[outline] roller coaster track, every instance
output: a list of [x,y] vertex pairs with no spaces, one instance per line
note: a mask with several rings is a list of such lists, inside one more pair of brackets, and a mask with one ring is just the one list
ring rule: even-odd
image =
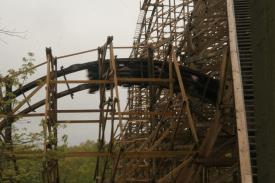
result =
[[[253,74],[253,67],[251,59],[249,0],[143,0],[138,20],[130,58],[115,58],[112,38],[109,36],[105,44],[97,49],[59,57],[54,57],[50,49],[46,49],[47,62],[43,63],[47,65],[47,75],[31,82],[15,90],[10,89],[14,97],[26,97],[13,108],[7,108],[4,119],[0,123],[0,130],[5,133],[2,140],[8,143],[12,143],[8,133],[15,116],[27,117],[36,116],[44,116],[43,129],[45,134],[44,147],[39,156],[42,157],[53,151],[57,150],[57,123],[97,123],[99,128],[98,139],[98,152],[78,152],[67,156],[96,157],[96,166],[94,174],[94,181],[98,183],[131,182],[164,183],[168,182],[185,183],[239,182],[248,183],[252,182],[251,166],[253,170],[253,180],[257,181],[254,111]],[[94,110],[73,110],[67,111],[58,109],[57,104],[58,99],[84,90],[89,90],[90,95],[98,91],[100,103],[99,109],[95,110],[99,115],[99,120],[84,120],[66,121],[58,120],[57,114],[64,112],[90,112]],[[57,70],[57,62],[63,58],[86,53],[91,51],[98,51],[98,60],[74,65]],[[43,161],[43,183],[59,183],[58,159],[52,158]],[[124,112],[121,108],[118,87],[128,88],[127,105]],[[65,76],[87,69],[88,80],[67,80]],[[46,98],[30,105],[28,100],[46,85]],[[21,157],[26,154],[35,154],[35,152],[14,152],[9,149],[12,158]],[[105,138],[107,122],[111,124],[110,140]],[[68,89],[58,93],[57,88],[58,84],[66,84]],[[45,112],[37,113],[33,110],[45,106]],[[79,84],[71,89],[70,84]],[[3,100],[10,100],[9,96],[5,96]],[[48,136],[54,136],[54,140],[49,140]],[[29,106],[22,109],[25,103]],[[110,55],[106,59],[108,50]]]
[[[212,78],[202,73],[193,70],[186,67],[181,67],[181,72],[184,78],[184,83],[187,88],[187,92],[192,96],[199,98],[205,97],[203,99],[214,104],[215,104],[217,95],[218,85],[219,85],[218,80]],[[142,88],[146,88],[148,86],[148,82],[146,82],[146,78],[148,78],[148,65],[146,59],[140,59],[122,58],[120,59],[116,59],[118,75],[120,79],[121,78],[119,83],[121,86],[128,87],[132,85],[137,85]],[[90,80],[98,80],[99,73],[98,72],[98,61],[97,61],[80,64],[75,64],[61,70],[57,71],[57,77],[61,77],[80,71],[87,70],[88,76]],[[163,83],[164,79],[168,79],[168,67],[167,63],[160,62],[158,61],[154,61],[155,67],[155,79],[156,87],[162,88],[166,88],[167,84]],[[99,90],[99,84],[91,84],[82,84],[64,91],[58,93],[56,98],[61,98],[71,94],[85,90],[89,90],[90,93],[93,93]],[[44,76],[27,84],[12,92],[17,98],[39,86],[41,82],[45,82],[47,76]],[[22,115],[27,114],[31,112],[44,105],[45,105],[45,99],[32,105],[27,108],[22,110],[18,115]],[[133,81],[128,78],[144,78],[144,80],[139,80]],[[109,68],[109,60],[105,60],[105,68]],[[5,124],[1,122],[0,127],[1,131],[4,128]],[[160,74],[161,67],[163,67],[163,75]],[[178,86],[175,86],[176,90],[179,91]]]

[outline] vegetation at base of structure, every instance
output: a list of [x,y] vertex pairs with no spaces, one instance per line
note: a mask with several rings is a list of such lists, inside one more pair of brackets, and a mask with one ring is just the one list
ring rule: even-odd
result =
[[[13,124],[7,124],[2,131],[6,134],[6,132],[9,132],[11,136],[11,141],[7,142],[6,136],[0,137],[0,183],[9,183],[13,182],[18,183],[41,183],[42,181],[43,164],[45,160],[54,159],[59,159],[59,177],[61,183],[89,183],[93,182],[93,178],[96,162],[96,158],[78,157],[66,157],[65,154],[72,152],[96,152],[98,144],[92,141],[87,141],[77,146],[72,147],[68,147],[67,142],[67,136],[65,135],[60,138],[57,150],[52,151],[48,151],[46,155],[44,156],[42,149],[44,141],[44,134],[43,130],[38,132],[30,132],[25,128],[17,129]],[[20,88],[24,83],[34,72],[33,68],[35,59],[33,53],[28,53],[27,56],[22,59],[23,62],[21,66],[18,70],[10,69],[5,76],[0,75],[0,123],[6,123],[10,117],[16,120],[21,119],[21,115],[13,116],[11,110],[21,101],[17,101],[12,91]],[[53,134],[48,134],[47,142],[55,143],[57,140]],[[57,125],[56,128],[65,128],[61,125]],[[43,119],[40,125],[43,126]]]
[[[63,147],[62,152],[58,152],[61,153],[57,155],[59,158],[59,165],[60,183],[93,183],[93,176],[96,162],[96,158],[78,157],[61,157],[62,153],[77,152],[95,152],[97,148],[97,144],[94,142],[89,140],[76,146],[70,147]],[[13,167],[10,167],[9,171],[6,171],[7,176],[12,177],[14,181],[20,180],[20,183],[41,183],[42,172],[42,168],[43,158],[28,158],[22,159],[17,160],[17,164],[19,175],[14,171]],[[6,183],[10,183],[10,180],[0,180],[0,182]]]
[[[15,159],[12,155],[7,154],[7,152],[11,152],[15,146],[18,147],[22,146],[23,148],[27,144],[31,144],[32,141],[33,143],[36,135],[32,134],[26,135],[24,132],[20,132],[20,135],[15,135],[10,120],[18,119],[18,117],[13,116],[12,108],[18,103],[12,91],[21,87],[24,83],[28,77],[35,73],[32,68],[34,65],[34,61],[35,61],[33,53],[29,52],[26,57],[23,57],[22,62],[23,62],[19,69],[17,70],[12,69],[8,70],[6,76],[0,75],[0,124],[3,125],[3,123],[5,128],[1,129],[3,135],[0,136],[0,182],[17,182],[17,180],[21,179],[21,175],[19,172],[17,161]],[[24,139],[28,135],[28,140]]]
[[[79,157],[73,157],[69,158],[64,158],[59,161],[60,178],[60,182],[63,183],[92,183],[93,181],[93,176],[96,162],[96,158],[84,157],[83,158]],[[94,142],[89,140],[77,146],[67,148],[64,152],[95,152],[97,148],[97,144]]]

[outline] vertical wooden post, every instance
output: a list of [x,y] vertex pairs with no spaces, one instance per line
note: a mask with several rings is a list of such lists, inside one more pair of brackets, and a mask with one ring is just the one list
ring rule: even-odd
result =
[[[154,78],[154,65],[153,61],[154,53],[153,48],[149,47],[147,51],[148,53],[147,71],[148,78]],[[151,111],[154,103],[155,103],[155,87],[154,87],[152,82],[150,82],[149,85],[149,103],[148,108],[149,106],[149,111]]]
[[173,54],[174,53],[170,52],[169,57],[169,94],[172,99],[174,92],[174,85],[173,81],[174,83],[173,79],[174,81],[173,76]]
[[46,87],[45,110],[45,118],[43,122],[44,142],[44,151],[43,174],[43,182],[46,183],[59,183],[59,179],[58,160],[53,158],[49,159],[48,160],[47,156],[48,151],[53,151],[57,149],[57,125],[56,127],[57,121],[57,83],[52,84],[54,83],[50,82],[57,79],[57,61],[52,55],[51,48],[46,48],[47,66]]
[[250,157],[249,150],[248,133],[246,116],[246,112],[244,102],[244,98],[242,81],[240,63],[238,46],[237,37],[235,17],[233,0],[227,0],[227,8],[228,18],[229,34],[230,52],[231,58],[232,70],[234,90],[235,105],[236,117],[237,129],[238,139],[239,155],[240,167],[241,177],[242,183],[252,183],[252,174]]
[[46,49],[47,67],[46,81],[46,85],[45,90],[46,90],[45,103],[45,114],[43,122],[43,126],[44,142],[44,146],[43,151],[44,155],[43,164],[43,183],[49,183],[48,178],[49,180],[48,173],[47,156],[48,137],[48,122],[49,104],[49,92],[50,82],[51,62],[50,64],[51,50],[47,48]]
[[110,63],[113,74],[114,88],[115,88],[116,100],[118,113],[119,121],[119,125],[121,136],[123,133],[123,129],[122,118],[121,111],[120,100],[118,88],[118,83],[116,67],[115,58],[114,54],[113,43],[110,43]]

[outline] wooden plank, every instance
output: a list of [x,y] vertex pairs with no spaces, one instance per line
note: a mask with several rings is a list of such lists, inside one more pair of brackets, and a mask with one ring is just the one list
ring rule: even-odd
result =
[[59,123],[69,123],[67,124],[76,123],[82,124],[89,123],[100,123],[100,120],[60,120],[56,122]]
[[[172,56],[169,60],[169,93],[171,98],[173,97],[174,93],[174,85],[173,70],[173,62],[172,58],[173,60]],[[174,53],[171,53],[171,57],[172,55]]]
[[[201,145],[199,149],[199,154],[201,157],[208,158],[216,142],[221,129],[222,129],[223,123],[221,123],[222,112],[222,108],[219,106],[223,104],[222,101],[225,101],[225,104],[228,105],[230,101],[223,99],[223,98],[225,94],[224,87],[226,80],[227,66],[228,52],[228,48],[225,48],[225,52],[224,50],[223,55],[220,72],[220,87],[219,87],[217,103],[216,105],[217,109],[215,116],[214,123],[211,124],[208,130],[204,139],[203,140]],[[232,93],[232,87],[231,85],[227,87],[228,92]]]
[[43,83],[36,87],[26,98],[22,101],[13,109],[12,114],[13,114],[19,110],[26,102],[30,100],[30,98],[36,94],[45,84],[45,82],[43,82]]
[[102,112],[100,111],[105,112],[110,112],[110,110],[108,110],[102,109],[104,110],[98,109],[78,109],[74,110],[70,109],[65,109],[67,110],[57,110],[57,113],[91,113]]
[[[151,111],[128,111],[126,112],[121,112],[122,115],[149,115],[153,116],[158,115],[164,116],[162,115],[166,116],[170,116],[174,114],[171,112],[165,112],[161,111],[163,112]],[[115,115],[119,114],[117,112],[116,111]]]
[[43,140],[44,149],[43,153],[45,156],[47,152],[48,138],[48,120],[50,105],[49,107],[50,97],[50,89],[51,71],[51,63],[52,57],[51,50],[50,48],[46,48],[47,67],[46,83],[45,92],[45,114],[43,124],[42,123],[43,128],[43,132],[44,140],[43,138],[44,142]]
[[122,118],[121,111],[120,100],[118,88],[118,79],[117,75],[115,59],[113,47],[113,43],[111,43],[110,46],[110,60],[111,68],[113,72],[114,85],[115,91],[117,102],[116,101],[117,105],[117,110],[119,118],[119,124],[118,124],[120,129],[120,133],[123,133],[123,129]]
[[235,17],[234,10],[234,5],[233,0],[227,0],[227,9],[228,17],[229,33],[230,51],[232,67],[233,82],[234,88],[235,107],[236,115],[237,130],[238,138],[239,155],[240,163],[240,170],[242,183],[252,183],[252,175],[249,146],[248,137],[248,133],[246,115],[244,100],[243,88],[242,81],[240,64],[237,37]]
[[67,58],[70,57],[79,55],[92,52],[99,50],[96,48],[97,49],[93,49],[79,52],[74,53],[61,56],[57,57],[57,59]]
[[174,51],[172,58],[173,56],[172,60],[174,64],[175,69],[178,80],[178,81],[180,88],[183,101],[185,102],[184,107],[187,114],[188,122],[190,128],[194,139],[197,144],[199,140],[198,139],[197,133],[195,127],[195,126],[190,109],[189,104],[188,98],[186,93],[182,78],[179,67],[177,61],[175,52]]
[[179,176],[178,175],[184,167],[188,166],[192,160],[191,156],[190,158],[189,158],[185,160],[179,165],[171,171],[165,176],[158,180],[157,183],[165,183],[170,182],[175,180],[175,177]]
[[[128,82],[129,83],[133,82],[134,83],[168,83],[169,81],[169,79],[151,78],[117,78],[118,83],[124,82],[124,83]],[[66,84],[66,83],[71,84],[111,84],[115,82],[112,80],[66,80],[68,81],[63,80],[59,80],[57,81],[51,81],[51,83]]]
[[[138,152],[134,151],[125,152],[120,155],[124,157],[125,158],[170,158],[181,157],[186,154],[191,152],[188,150],[186,151],[142,151]],[[67,158],[80,157],[84,157],[82,158],[89,157],[108,157],[117,155],[115,154],[111,154],[107,152],[90,152],[92,151],[86,152],[64,152],[52,151],[48,151],[48,153],[47,153],[49,156],[57,154],[56,155],[57,158],[69,157]],[[16,151],[12,153],[8,152],[4,152],[4,154],[14,156],[18,158],[27,158],[27,157],[31,158],[36,157],[43,157],[43,155],[42,151],[21,151],[16,152]]]
[[[13,117],[17,116],[20,117],[23,116],[21,117],[25,116],[22,114],[22,115],[20,114],[16,115],[15,112],[17,112],[24,104],[28,102],[29,99],[30,101],[30,98],[34,96],[45,84],[45,82],[44,82],[38,86],[23,100],[13,109],[12,114],[0,114],[0,117],[7,117],[7,116]],[[5,123],[4,122],[3,119],[0,123],[1,124]],[[41,116],[40,114],[36,116]],[[27,115],[30,116],[32,115]]]

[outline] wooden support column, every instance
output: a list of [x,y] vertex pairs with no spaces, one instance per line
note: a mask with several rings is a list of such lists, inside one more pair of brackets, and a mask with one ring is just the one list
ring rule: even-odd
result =
[[53,81],[57,80],[57,62],[56,58],[53,57],[52,54],[51,48],[46,48],[47,65],[46,88],[45,111],[45,118],[43,122],[44,140],[44,150],[43,173],[43,182],[46,183],[59,183],[59,179],[58,160],[54,158],[49,158],[46,156],[48,152],[53,151],[57,149],[57,95],[57,83],[51,83],[51,81]]
[[173,70],[173,54],[170,50],[169,65],[169,91],[170,97],[173,97],[174,93],[174,85]]
[[[122,118],[121,111],[120,100],[118,86],[118,80],[116,67],[114,51],[113,47],[113,43],[111,41],[110,46],[110,60],[111,72],[113,75],[114,86],[115,92],[115,101],[117,104],[117,109],[119,120],[119,126],[121,135],[123,136],[123,129]],[[109,38],[112,39],[112,38],[113,37]]]
[[[105,115],[105,111],[104,109],[106,101],[106,95],[105,91],[107,90],[105,88],[106,84],[102,82],[99,86],[100,103],[99,106],[100,111],[99,114],[99,124],[98,143],[98,151],[99,153],[104,152],[105,138],[105,130],[107,117],[103,116]],[[104,80],[103,75],[106,74],[105,70],[104,65],[107,49],[107,48],[109,44],[108,39],[107,41],[103,46],[98,48],[98,69],[99,73],[98,77],[100,80]],[[107,162],[108,158],[106,158],[102,160],[102,157],[97,157],[94,179],[96,182],[100,182],[100,183],[104,181],[106,167],[105,166],[101,167],[104,162]],[[106,115],[108,114],[107,112]]]
[[[116,66],[114,52],[112,40],[114,38],[110,37],[108,38],[111,39],[110,48],[110,63],[111,73],[113,74],[114,86],[115,93],[115,97],[113,100],[114,104],[117,104],[117,108],[118,116],[119,119],[118,126],[120,130],[120,137],[122,141],[122,144],[124,144],[123,140],[124,136],[124,132],[125,128],[123,126],[122,121],[122,117],[121,110],[119,93],[118,88],[118,82]],[[117,174],[117,169],[120,159],[121,152],[124,150],[120,147],[119,153],[118,154],[115,159],[114,163],[113,168],[111,179],[111,183],[115,182],[116,172]],[[114,110],[114,107],[113,108]]]
[[[148,61],[147,65],[148,63],[147,69],[148,77],[150,78],[154,78],[154,64],[153,62],[154,52],[153,48],[149,47],[147,51],[148,51]],[[152,111],[153,105],[154,104],[156,99],[155,100],[156,96],[155,87],[154,87],[152,82],[150,82],[149,85],[149,111]]]
[[237,129],[238,139],[239,155],[240,167],[241,177],[242,183],[252,183],[252,175],[250,155],[249,151],[248,132],[247,126],[246,113],[244,101],[243,87],[241,73],[239,53],[238,46],[237,37],[235,16],[234,5],[233,0],[227,0],[228,25],[229,27],[229,35],[230,51],[232,67],[233,82],[234,88],[235,107],[236,117]]
[[[230,113],[232,104],[231,105],[232,91],[232,83],[231,70],[229,66],[230,64],[228,56],[228,48],[225,48],[223,52],[223,56],[221,60],[220,73],[220,81],[217,101],[216,106],[216,111],[215,118],[213,122],[210,126],[207,132],[205,137],[200,145],[197,157],[207,160],[206,159],[210,156],[216,142],[217,142],[218,136],[224,124],[223,122],[227,120],[226,117],[231,116],[227,113]],[[183,182],[189,183],[198,178],[198,176],[203,169],[203,166],[200,164],[194,164],[187,168],[184,169],[182,175],[178,178],[177,182]],[[232,119],[228,121],[235,122]]]

